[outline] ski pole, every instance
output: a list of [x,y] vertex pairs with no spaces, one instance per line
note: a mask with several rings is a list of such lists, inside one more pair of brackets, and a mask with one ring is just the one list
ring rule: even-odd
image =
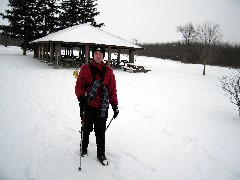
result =
[[80,161],[79,172],[81,169],[81,160],[82,152],[82,148],[83,134],[83,128],[81,128],[81,131],[78,131],[81,133],[81,137],[80,148]]
[[[81,126],[82,124],[81,131],[82,132],[79,131],[81,134],[80,150],[80,161],[79,172],[81,169],[81,163],[82,149],[83,143],[82,145],[83,140],[83,136],[84,126],[84,122],[85,114],[83,109],[82,116],[82,121]],[[81,109],[80,110],[81,112]]]
[[114,116],[113,116],[108,125],[106,129],[107,130],[111,123],[114,118]]

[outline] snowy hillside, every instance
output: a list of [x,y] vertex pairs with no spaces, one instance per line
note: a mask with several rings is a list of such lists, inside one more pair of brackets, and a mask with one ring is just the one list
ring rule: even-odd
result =
[[[130,73],[119,70],[114,70],[117,82],[120,114],[112,123],[106,134],[106,155],[111,163],[105,168],[97,162],[94,132],[90,135],[89,156],[82,159],[82,171],[78,171],[79,159],[80,121],[78,103],[74,92],[75,80],[72,75],[73,69],[69,68],[54,69],[46,64],[33,58],[31,54],[24,56],[18,47],[6,47],[0,46],[0,164],[0,180],[7,180],[95,180],[116,180],[128,179],[135,180],[188,180],[240,180],[240,120],[236,108],[224,94],[220,86],[219,78],[236,71],[226,68],[207,66],[206,77],[202,75],[202,65],[193,65],[147,57],[137,57],[136,64],[144,65],[153,71],[146,73]],[[114,114],[110,108],[110,117]]]

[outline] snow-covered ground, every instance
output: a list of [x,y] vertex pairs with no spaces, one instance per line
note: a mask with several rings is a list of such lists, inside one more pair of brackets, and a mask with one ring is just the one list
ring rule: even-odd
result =
[[[203,65],[184,64],[172,61],[146,57],[137,57],[136,64],[144,65],[153,71],[146,73],[130,73],[119,70],[114,70],[117,82],[120,114],[112,123],[106,134],[106,154],[110,162],[109,166],[105,167],[96,161],[96,149],[94,132],[90,135],[89,156],[82,158],[82,171],[78,171],[79,163],[80,120],[78,103],[74,93],[75,81],[72,74],[74,69],[70,68],[55,69],[36,59],[32,58],[32,53],[24,57],[20,48],[0,46],[0,180],[28,180],[32,179],[39,180],[101,180],[112,179],[151,180],[155,179],[170,180],[240,180],[240,120],[237,109],[224,94],[221,88],[219,79],[224,75],[229,75],[237,71],[228,68],[214,67],[207,66],[206,76],[202,75]],[[114,114],[110,108],[110,117]]]

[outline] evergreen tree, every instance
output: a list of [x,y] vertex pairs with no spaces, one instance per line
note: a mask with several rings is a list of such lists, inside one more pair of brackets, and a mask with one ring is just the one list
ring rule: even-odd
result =
[[60,29],[62,29],[73,26],[77,24],[79,24],[81,12],[80,14],[80,7],[81,9],[80,2],[77,0],[63,0],[61,4],[61,11],[62,11],[59,18],[60,18],[61,25]]
[[10,9],[5,11],[7,14],[0,14],[4,19],[8,19],[10,25],[1,25],[0,28],[3,34],[7,35],[14,38],[21,38],[23,41],[22,47],[24,51],[23,53],[25,56],[27,47],[29,47],[29,42],[36,39],[58,30],[59,29],[56,28],[60,26],[58,20],[59,20],[58,15],[60,12],[56,4],[56,0],[47,0],[49,1],[41,0],[30,0],[32,1],[24,0],[19,1],[17,0],[9,0],[9,5]]
[[73,26],[79,24],[88,23],[96,27],[100,27],[104,25],[103,23],[97,24],[94,18],[95,16],[99,15],[99,12],[97,12],[97,7],[96,9],[97,4],[94,2],[97,0],[63,0],[61,4],[61,9],[62,11],[60,16],[61,28],[59,29],[62,29]]
[[22,49],[23,47],[23,54],[26,55],[26,49],[30,46],[29,43],[31,41],[44,36],[50,33],[55,32],[60,29],[62,29],[79,24],[84,23],[88,23],[96,27],[100,27],[104,25],[103,23],[97,24],[94,18],[95,16],[99,15],[96,7],[97,5],[96,0],[62,0],[62,2],[59,9],[57,6],[57,0],[47,0],[49,1],[41,0],[20,0],[9,0],[9,9],[4,12],[6,14],[0,13],[3,19],[7,19],[10,25],[0,25],[0,29],[2,33],[13,38],[23,40]]
[[96,7],[97,5],[96,1],[98,0],[80,0],[81,6],[82,6],[81,11],[81,23],[89,23],[93,26],[95,27],[99,27],[104,26],[104,23],[97,24],[94,17],[100,14],[100,12],[98,12]]
[[36,35],[36,24],[34,20],[34,17],[36,13],[34,11],[36,4],[36,0],[30,0],[32,1],[24,0],[20,0],[22,1],[16,0],[9,0],[9,2],[8,6],[11,7],[10,9],[5,11],[6,13],[7,14],[2,14],[1,12],[0,17],[1,15],[3,19],[7,19],[10,24],[8,25],[2,25],[0,26],[0,30],[2,30],[2,33],[9,36],[14,38],[17,39],[21,38],[23,41],[22,47],[23,49],[23,55],[26,55],[26,50],[29,45],[29,42],[35,39]]
[[35,16],[35,21],[37,26],[38,36],[41,37],[45,36],[50,33],[55,32],[58,30],[59,24],[58,20],[59,20],[58,16],[60,12],[56,4],[56,0],[49,0],[47,1],[43,0],[39,0],[37,4],[36,5],[36,9],[35,11],[37,12]]

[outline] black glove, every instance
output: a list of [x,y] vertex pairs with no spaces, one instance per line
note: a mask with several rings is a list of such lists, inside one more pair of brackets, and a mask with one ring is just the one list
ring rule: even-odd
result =
[[112,105],[112,108],[114,113],[113,118],[115,119],[118,115],[119,114],[118,105]]
[[78,99],[80,107],[83,106],[85,106],[86,100],[87,99],[83,96],[79,96]]
[[78,98],[80,110],[80,117],[83,118],[83,114],[84,108],[86,101],[84,96],[82,96],[78,97]]

